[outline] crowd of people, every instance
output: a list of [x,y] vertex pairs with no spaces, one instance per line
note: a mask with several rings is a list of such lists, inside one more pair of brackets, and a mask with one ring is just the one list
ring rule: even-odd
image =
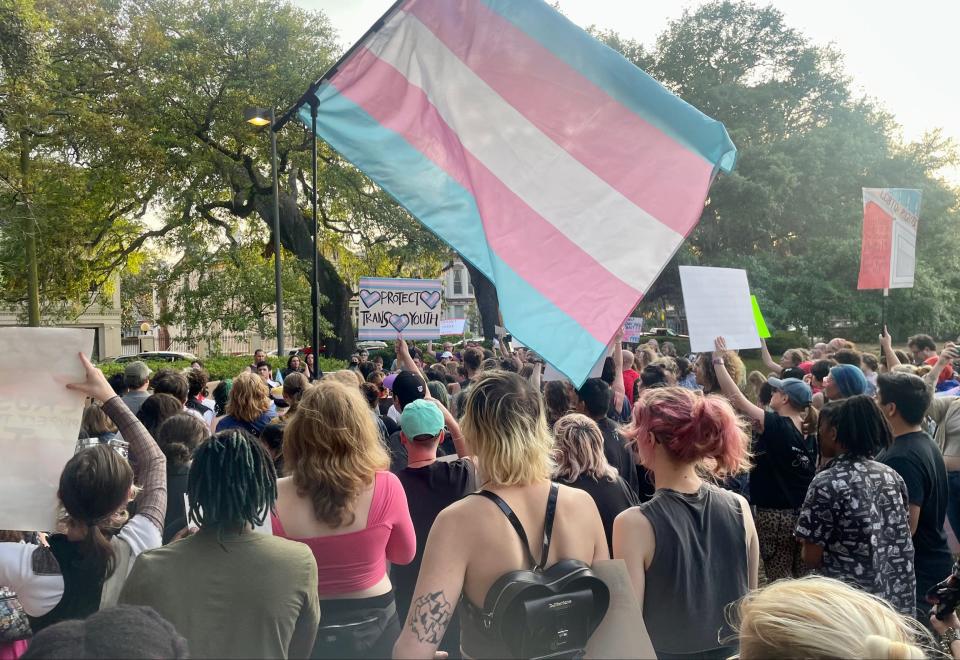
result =
[[711,353],[680,356],[672,343],[651,341],[628,350],[616,336],[600,376],[578,384],[544,378],[544,362],[531,350],[475,343],[415,346],[398,339],[394,359],[360,350],[343,370],[323,374],[312,355],[290,355],[285,369],[273,370],[261,352],[241,374],[213,383],[199,361],[183,372],[132,362],[110,381],[83,355],[85,380],[66,386],[87,396],[76,455],[64,466],[56,492],[63,512],[58,529],[3,532],[0,541],[0,659],[81,657],[312,658],[561,657],[581,656],[594,635],[617,636],[617,629],[601,628],[610,608],[623,606],[600,567],[619,565],[649,647],[632,649],[633,657],[907,657],[960,656],[960,570],[955,569],[947,533],[960,534],[960,383],[952,378],[958,348],[917,334],[898,352],[885,329],[878,357],[843,339],[790,348],[776,361],[764,345],[760,353],[767,372],[748,372],[741,357],[719,336]]

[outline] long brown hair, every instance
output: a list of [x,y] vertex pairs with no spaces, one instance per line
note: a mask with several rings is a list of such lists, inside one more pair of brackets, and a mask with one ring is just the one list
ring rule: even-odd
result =
[[356,386],[350,387],[332,380],[323,380],[304,394],[296,415],[286,426],[283,447],[287,469],[300,496],[309,498],[318,519],[334,527],[348,526],[354,522],[355,514],[351,509],[358,495],[374,482],[376,472],[389,468],[390,460],[381,440],[370,409]]
[[69,525],[80,523],[86,526],[86,535],[82,541],[80,551],[82,557],[99,573],[105,578],[112,574],[115,562],[115,555],[109,537],[125,520],[125,509],[133,483],[134,473],[129,463],[112,449],[103,444],[81,450],[68,461],[60,476],[58,496],[66,514],[65,522]]

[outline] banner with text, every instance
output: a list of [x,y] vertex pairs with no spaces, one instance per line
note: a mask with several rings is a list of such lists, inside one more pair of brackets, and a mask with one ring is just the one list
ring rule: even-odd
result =
[[628,317],[625,321],[623,327],[623,336],[622,341],[625,343],[638,343],[643,330],[643,317]]
[[406,339],[438,339],[440,335],[441,295],[441,282],[437,280],[386,278],[359,278],[359,340],[394,339],[399,335]]
[[864,215],[862,233],[861,262],[857,286],[859,290],[871,289],[912,288],[914,278],[917,230],[922,191],[917,189],[883,188],[862,188]]
[[[0,506],[0,529],[17,530],[56,530],[58,520],[57,490],[62,469],[75,452],[85,398],[83,394],[66,388],[67,383],[84,381],[85,373],[78,352],[89,353],[93,347],[94,331],[85,329],[39,328],[12,328],[0,328],[0,351],[5,356],[0,365]],[[37,360],[37,356],[57,355],[58,359]]]

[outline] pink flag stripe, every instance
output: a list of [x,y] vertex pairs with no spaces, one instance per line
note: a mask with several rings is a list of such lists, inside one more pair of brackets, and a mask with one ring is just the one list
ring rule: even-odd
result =
[[542,132],[621,194],[681,235],[686,236],[699,219],[703,208],[702,199],[713,178],[713,165],[627,108],[479,0],[415,0],[403,8],[417,18],[479,77]]
[[609,330],[622,320],[619,309],[642,296],[641,291],[617,278],[532,209],[465,148],[421,89],[410,84],[402,74],[363,47],[331,80],[331,84],[342,94],[361,107],[378,122],[401,135],[415,148],[474,195],[491,249],[521,277],[603,344],[609,340]]

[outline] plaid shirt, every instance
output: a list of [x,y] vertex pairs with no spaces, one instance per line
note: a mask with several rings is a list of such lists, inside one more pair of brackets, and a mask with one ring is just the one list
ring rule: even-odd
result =
[[102,409],[116,425],[124,440],[128,442],[131,456],[131,463],[136,466],[135,483],[140,483],[142,490],[137,501],[137,515],[141,515],[152,521],[159,530],[163,531],[167,503],[166,458],[150,434],[118,395],[103,403]]

